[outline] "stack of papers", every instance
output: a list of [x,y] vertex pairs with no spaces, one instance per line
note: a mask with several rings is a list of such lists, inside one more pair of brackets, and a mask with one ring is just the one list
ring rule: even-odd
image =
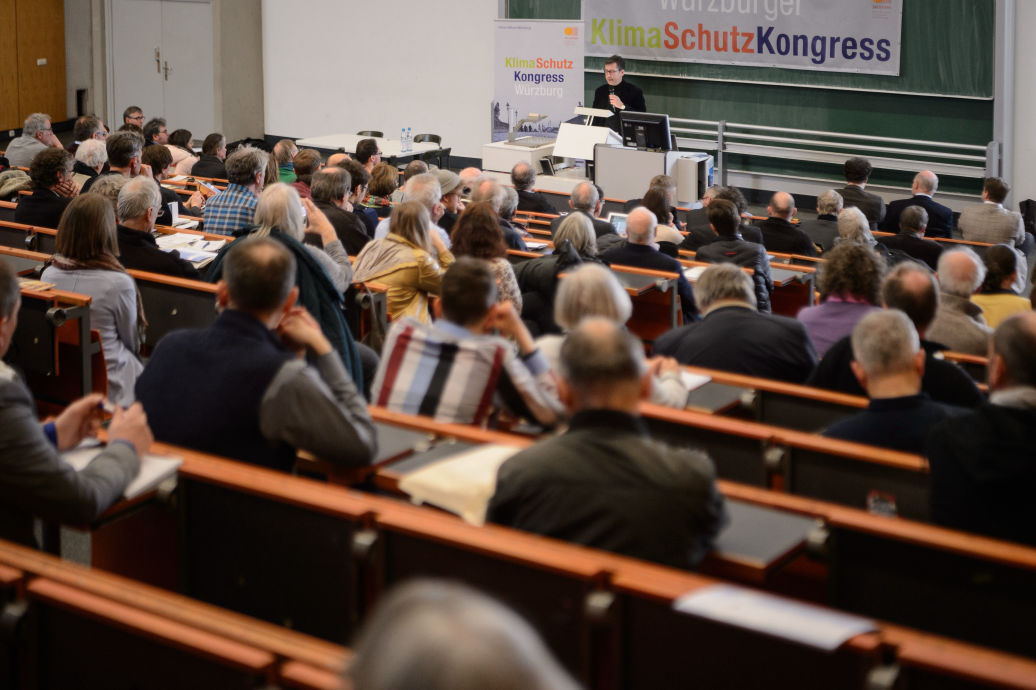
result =
[[[165,479],[174,475],[182,462],[182,458],[155,455],[146,453],[141,459],[140,471],[127,487],[123,495],[125,499],[129,500],[153,489]],[[95,440],[88,440],[73,449],[62,454],[62,458],[78,472],[83,470],[98,455],[106,448]]]
[[684,275],[687,280],[693,283],[703,274],[707,267],[703,266],[696,266],[692,267],[684,268]]
[[159,248],[168,252],[175,250],[180,253],[181,258],[191,262],[196,268],[200,268],[211,262],[216,256],[219,250],[226,244],[226,240],[206,240],[204,236],[186,233],[160,234],[156,239]]
[[517,447],[493,444],[486,444],[439,461],[408,474],[399,483],[399,488],[416,503],[428,503],[458,515],[468,522],[478,526],[484,524],[489,502],[495,492],[497,471],[504,461],[521,450]]

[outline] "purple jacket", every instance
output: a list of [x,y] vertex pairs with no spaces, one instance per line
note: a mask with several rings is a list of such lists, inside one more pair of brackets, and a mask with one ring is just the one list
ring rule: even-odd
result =
[[805,327],[811,338],[816,349],[818,357],[822,358],[828,349],[835,343],[851,333],[857,322],[870,312],[880,308],[868,303],[856,301],[846,301],[835,295],[831,295],[825,302],[817,306],[804,308],[798,312],[797,318]]

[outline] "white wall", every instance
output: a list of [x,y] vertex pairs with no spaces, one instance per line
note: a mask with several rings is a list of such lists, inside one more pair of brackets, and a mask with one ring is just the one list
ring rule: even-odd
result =
[[[66,118],[76,118],[76,90],[87,89],[86,112],[92,112],[92,87],[93,83],[92,64],[92,9],[90,0],[64,0],[64,24],[66,63]],[[59,117],[56,112],[53,117]]]
[[1036,2],[1024,0],[1016,3],[1015,31],[1014,86],[1014,146],[1013,169],[1008,180],[1013,188],[1011,198],[1013,202],[1012,206],[1015,210],[1019,201],[1030,198],[1036,198],[1036,89],[1033,85],[1032,67],[1036,64],[1036,41],[1031,40],[1036,26]]
[[439,133],[455,155],[481,158],[481,145],[489,141],[488,107],[492,97],[493,22],[497,17],[499,3],[488,0],[452,0],[445,2],[410,0],[374,4],[323,0],[262,0],[265,132],[277,136],[306,137],[373,129],[383,131],[387,137],[398,138],[401,127],[411,126],[413,133]]

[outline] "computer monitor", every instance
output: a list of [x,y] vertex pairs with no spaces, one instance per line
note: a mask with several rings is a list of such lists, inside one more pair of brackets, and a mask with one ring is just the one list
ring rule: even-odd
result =
[[623,144],[628,147],[666,151],[672,149],[668,114],[621,111],[619,115]]

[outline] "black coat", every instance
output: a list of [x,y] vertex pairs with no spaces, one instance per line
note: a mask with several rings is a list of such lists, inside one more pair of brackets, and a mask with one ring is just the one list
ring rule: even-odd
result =
[[892,233],[900,232],[899,219],[902,211],[909,206],[918,205],[924,208],[928,214],[928,224],[925,232],[926,236],[950,238],[952,236],[953,214],[950,208],[936,202],[928,196],[916,195],[910,199],[896,200],[888,204],[884,220],[879,223],[879,230]]
[[803,325],[796,320],[781,316],[760,313],[749,308],[730,306],[717,309],[707,314],[702,321],[678,328],[663,335],[654,342],[654,353],[675,357],[679,363],[798,383],[803,382],[809,375],[817,361],[815,349]]

